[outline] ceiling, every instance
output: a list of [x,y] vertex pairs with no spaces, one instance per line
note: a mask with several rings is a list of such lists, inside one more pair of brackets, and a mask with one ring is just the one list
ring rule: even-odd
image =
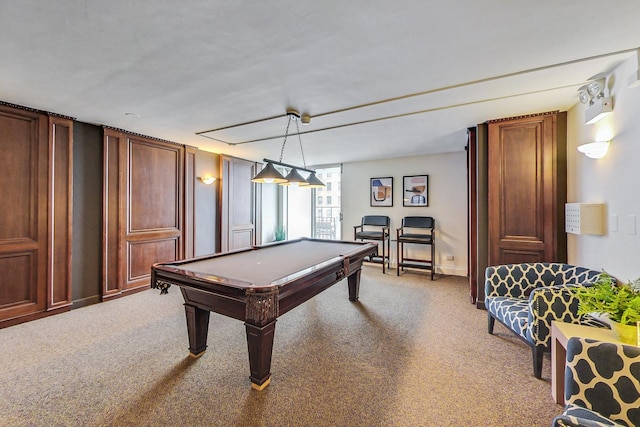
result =
[[[52,3],[39,0],[0,0],[0,100],[69,116],[83,122],[99,124],[257,161],[267,158],[279,160],[289,107],[312,116],[309,125],[299,127],[307,166],[458,151],[465,149],[467,128],[487,120],[569,108],[578,102],[578,88],[596,74],[610,71],[620,63],[636,56],[640,41],[640,0],[563,0],[487,0],[410,1],[406,0],[276,0],[261,2],[242,0],[60,0]],[[298,137],[288,139],[282,162],[302,164]]]

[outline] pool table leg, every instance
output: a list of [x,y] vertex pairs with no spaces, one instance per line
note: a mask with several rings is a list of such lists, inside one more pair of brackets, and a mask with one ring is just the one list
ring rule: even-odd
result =
[[261,390],[270,384],[270,370],[276,319],[275,319],[263,326],[259,326],[248,323],[245,323],[249,356],[251,387],[257,390]]
[[200,357],[207,347],[207,340],[210,312],[192,305],[185,304],[185,310],[187,322],[190,355],[193,357]]
[[358,269],[350,275],[348,277],[349,301],[357,301],[359,296],[359,287],[360,283],[361,269]]

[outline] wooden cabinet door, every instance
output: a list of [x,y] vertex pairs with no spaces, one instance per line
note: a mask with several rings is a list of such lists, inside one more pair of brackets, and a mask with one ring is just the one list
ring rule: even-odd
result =
[[566,261],[566,236],[563,231],[564,217],[564,204],[566,200],[566,113],[553,113],[520,118],[491,121],[488,125],[489,140],[488,155],[489,170],[488,175],[489,265],[530,262]]

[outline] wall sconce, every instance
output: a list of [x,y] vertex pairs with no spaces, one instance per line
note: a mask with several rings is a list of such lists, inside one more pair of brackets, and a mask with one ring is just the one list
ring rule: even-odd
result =
[[610,141],[598,141],[595,142],[583,144],[577,147],[578,150],[586,156],[590,158],[599,159],[605,156],[607,152],[609,147]]
[[208,175],[207,175],[203,177],[198,177],[198,179],[202,181],[204,184],[209,185],[216,181],[216,178],[212,176]]
[[613,104],[611,96],[605,96],[606,82],[606,78],[600,77],[584,85],[578,89],[580,102],[584,104],[589,104],[585,112],[585,124],[591,124],[595,123],[613,111]]

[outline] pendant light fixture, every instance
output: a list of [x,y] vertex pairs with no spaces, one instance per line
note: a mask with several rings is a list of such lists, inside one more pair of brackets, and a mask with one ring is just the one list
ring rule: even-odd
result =
[[[286,186],[299,186],[307,188],[318,188],[326,186],[321,180],[317,178],[314,171],[306,168],[306,163],[303,150],[298,122],[300,119],[304,124],[309,123],[310,118],[307,114],[302,116],[295,109],[287,109],[288,120],[283,143],[281,150],[279,161],[270,160],[265,158],[266,165],[252,180],[252,182],[261,183],[276,183]],[[282,162],[284,151],[289,134],[290,125],[293,120],[296,125],[297,132],[303,163],[303,167],[294,166]],[[277,165],[289,170],[286,177],[274,166]],[[299,171],[309,172],[308,178],[304,178]]]

